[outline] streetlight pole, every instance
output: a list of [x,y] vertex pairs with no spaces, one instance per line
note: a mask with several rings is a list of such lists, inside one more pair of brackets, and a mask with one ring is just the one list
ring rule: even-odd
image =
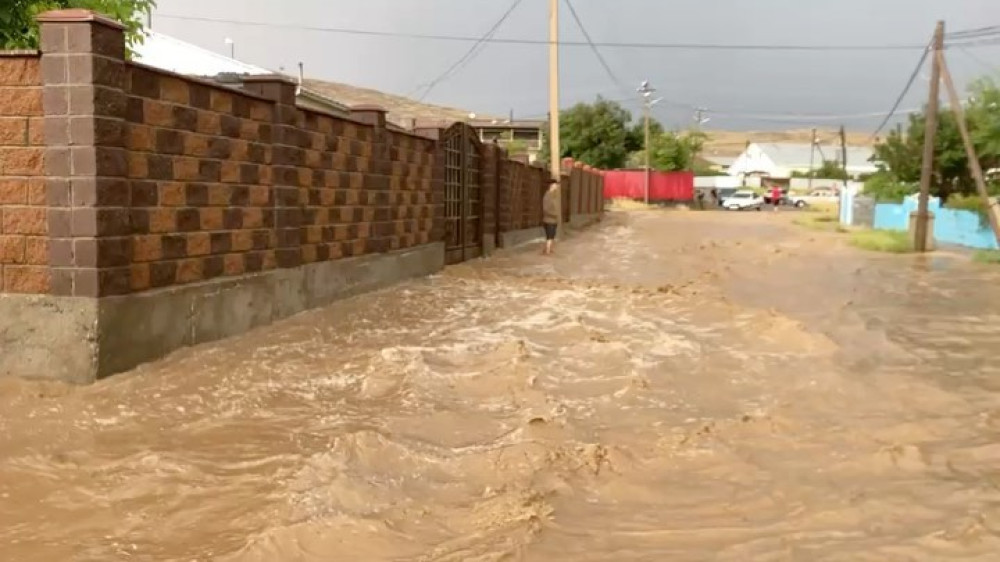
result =
[[650,185],[651,175],[651,134],[650,129],[651,107],[661,100],[650,100],[651,96],[656,90],[650,85],[648,81],[644,81],[637,90],[643,98],[644,116],[645,141],[644,145],[645,151],[644,198],[645,205],[649,204]]

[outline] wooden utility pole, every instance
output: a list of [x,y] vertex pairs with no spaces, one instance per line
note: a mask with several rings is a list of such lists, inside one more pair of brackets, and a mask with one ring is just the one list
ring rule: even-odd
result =
[[652,95],[656,90],[645,80],[637,91],[642,96],[644,112],[644,120],[645,138],[644,143],[645,161],[644,184],[644,201],[647,206],[649,203],[649,198],[651,178],[651,133],[650,129],[651,111],[652,106],[660,100],[651,100]]
[[815,151],[817,143],[817,128],[812,128],[811,143],[810,159],[808,179],[808,189],[811,191],[813,187],[813,181],[814,161]]
[[[557,181],[561,181],[561,148],[560,139],[559,50],[559,0],[550,0],[549,90],[550,120],[550,162],[552,178]],[[560,190],[559,219],[557,226],[562,224],[562,194]],[[558,228],[557,232],[561,232],[562,228]]]
[[964,109],[946,62],[943,50],[938,50],[936,54],[936,60],[941,72],[944,83],[950,100],[950,104],[955,116],[964,144],[970,171],[975,181],[978,192],[986,209],[988,219],[999,246],[1000,244],[1000,217],[998,217],[998,205],[996,201],[991,200],[985,183],[983,171],[969,132]]
[[647,98],[644,104],[644,122],[645,138],[644,142],[645,150],[645,163],[644,186],[644,203],[648,206],[651,178],[651,149],[650,142],[651,138],[650,127],[650,116],[651,108]]
[[[745,188],[747,187],[747,178],[749,170],[749,166],[746,162],[744,165],[746,169],[744,171],[742,175],[742,187]],[[751,143],[749,139],[746,139],[745,145],[744,156],[747,158],[744,160],[749,161],[749,150]]]
[[848,159],[845,127],[841,125],[839,134],[841,143],[842,159],[843,171],[845,176],[844,181],[844,189],[847,189],[849,184],[850,175],[848,171]]
[[941,73],[940,63],[941,59],[939,55],[943,49],[944,35],[944,21],[937,23],[934,37],[933,46],[934,53],[925,127],[925,134],[918,206],[914,231],[915,235],[914,248],[918,253],[927,251],[929,215],[928,211],[930,186],[933,179],[935,144],[938,123],[938,119]]

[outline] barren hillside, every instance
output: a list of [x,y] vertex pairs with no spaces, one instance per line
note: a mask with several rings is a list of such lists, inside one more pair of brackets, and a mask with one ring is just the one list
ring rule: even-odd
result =
[[[702,155],[709,156],[737,156],[743,152],[747,141],[753,142],[776,143],[796,143],[809,144],[812,131],[804,128],[803,130],[772,131],[719,131],[715,130],[707,131],[708,138]],[[847,132],[847,143],[851,146],[870,146],[870,132]],[[831,129],[817,131],[818,139],[822,145],[838,144],[838,130]]]

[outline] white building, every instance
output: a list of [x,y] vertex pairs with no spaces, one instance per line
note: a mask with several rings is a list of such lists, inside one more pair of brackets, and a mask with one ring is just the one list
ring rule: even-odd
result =
[[[818,169],[825,161],[833,161],[842,166],[842,152],[839,146],[828,145],[824,146],[817,145],[814,150],[807,144],[775,143],[752,143],[730,166],[728,172],[730,176],[754,176],[778,179],[789,179],[796,173],[807,173],[812,169]],[[874,155],[872,149],[864,147],[847,147],[847,172],[853,177],[877,172],[878,168],[871,160]]]
[[[214,79],[221,75],[241,76],[252,75],[273,75],[274,71],[246,63],[158,32],[149,30],[143,44],[134,46],[134,61],[152,67],[184,75]],[[349,107],[312,89],[300,86],[296,103],[301,107],[345,116],[350,114]]]

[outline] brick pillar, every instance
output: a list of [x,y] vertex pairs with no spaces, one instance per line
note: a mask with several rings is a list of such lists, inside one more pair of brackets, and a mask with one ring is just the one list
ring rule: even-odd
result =
[[46,179],[53,295],[95,297],[128,293],[130,289],[131,232],[126,152],[124,146],[124,120],[126,107],[123,26],[86,10],[73,9],[47,12],[40,15],[41,37]]
[[306,164],[301,127],[301,114],[296,105],[296,83],[287,77],[276,75],[262,75],[244,77],[244,89],[250,92],[274,101],[272,136],[272,167],[274,214],[274,225],[276,237],[275,255],[278,268],[294,268],[303,264],[302,252],[304,217],[304,205],[307,199],[303,192],[307,188],[298,169]]
[[445,154],[443,138],[445,129],[440,128],[429,132],[429,136],[435,139],[434,160],[432,178],[432,188],[431,203],[433,207],[433,226],[431,232],[431,242],[445,242]]
[[495,239],[497,233],[498,211],[498,191],[500,176],[500,164],[502,156],[502,150],[495,144],[489,144],[483,146],[482,185],[482,192],[483,210],[482,214],[484,238],[490,238]]
[[365,253],[382,253],[399,247],[399,241],[395,231],[393,207],[393,195],[390,190],[391,186],[392,165],[386,125],[387,110],[377,105],[360,105],[351,108],[351,118],[372,127],[370,166],[364,177],[363,189],[366,193],[368,206],[374,208],[374,214],[369,228],[370,236],[365,242]]

